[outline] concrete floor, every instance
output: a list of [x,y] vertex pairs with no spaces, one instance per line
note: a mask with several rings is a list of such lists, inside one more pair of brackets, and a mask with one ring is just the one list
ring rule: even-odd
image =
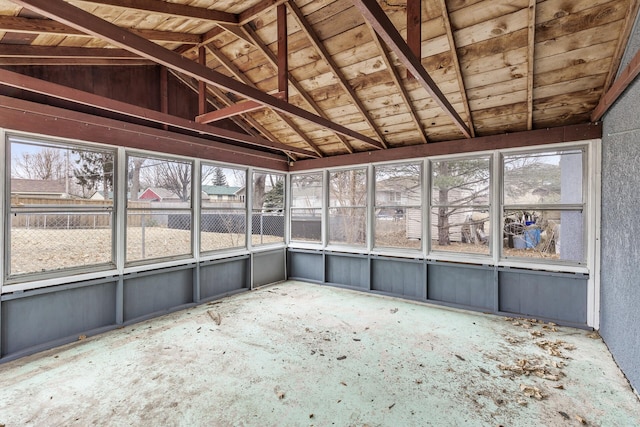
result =
[[589,331],[436,307],[407,301],[292,281],[256,290],[79,341],[69,345],[0,365],[0,426],[104,425],[261,426],[404,426],[445,425],[496,426],[583,425],[622,426],[640,425],[640,402],[617,367],[602,340]]

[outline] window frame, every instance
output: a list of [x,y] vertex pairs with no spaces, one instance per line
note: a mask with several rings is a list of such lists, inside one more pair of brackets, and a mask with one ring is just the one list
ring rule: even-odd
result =
[[[288,187],[289,191],[289,244],[297,247],[310,246],[315,247],[320,246],[324,246],[325,240],[325,235],[324,231],[325,223],[325,217],[324,213],[326,206],[325,187],[325,172],[322,170],[313,170],[296,173],[289,173],[289,183]],[[293,206],[295,198],[294,195],[294,184],[293,186],[294,177],[303,175],[307,176],[312,175],[317,175],[319,178],[320,196],[318,206],[305,208]],[[294,212],[304,210],[308,210],[319,211],[320,229],[319,239],[315,240],[305,240],[295,239],[293,236],[293,228],[292,224],[294,216]]]
[[[259,249],[284,246],[287,244],[288,217],[287,212],[287,172],[282,172],[263,169],[250,168],[248,175],[250,179],[250,187],[251,191],[250,198],[250,206],[247,202],[247,238],[248,248],[254,248]],[[281,176],[282,188],[282,204],[273,209],[281,211],[275,216],[282,217],[283,226],[282,233],[282,239],[274,242],[257,243],[253,243],[254,235],[253,229],[254,215],[260,214],[261,222],[263,217],[265,207],[254,208],[255,200],[255,178],[256,174],[273,175]],[[265,236],[264,232],[254,236]],[[267,194],[265,187],[265,195]]]
[[[346,248],[350,248],[357,252],[369,251],[370,241],[371,236],[370,231],[370,206],[372,197],[370,193],[372,188],[370,175],[371,165],[364,165],[360,164],[342,168],[333,168],[327,170],[327,183],[325,192],[326,208],[325,240],[327,247]],[[364,210],[364,222],[363,226],[364,240],[362,244],[356,244],[331,241],[331,209],[360,209]],[[332,206],[331,190],[332,174],[350,171],[356,171],[362,169],[364,176],[364,182],[365,188],[362,194],[364,194],[364,204],[341,206]]]

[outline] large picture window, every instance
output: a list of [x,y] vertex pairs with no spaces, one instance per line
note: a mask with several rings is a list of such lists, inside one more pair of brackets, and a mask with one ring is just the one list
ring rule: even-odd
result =
[[192,222],[191,201],[192,162],[142,156],[128,156],[128,182],[126,236],[126,259],[128,263],[161,258],[184,257],[192,254],[191,231]]
[[252,245],[256,246],[284,242],[284,222],[285,218],[284,214],[285,204],[285,177],[283,174],[255,171],[253,174],[253,195],[252,222],[251,226],[252,232]]
[[490,169],[491,162],[489,157],[478,157],[474,158],[431,161],[431,250],[466,253],[489,254],[490,250],[489,240],[490,232]]
[[322,203],[323,197],[322,172],[316,172],[312,173],[291,175],[291,241],[311,242],[318,243],[322,242]]
[[380,247],[421,249],[422,233],[422,162],[379,166],[375,166],[375,207],[374,244],[376,248]]
[[7,157],[10,161],[10,181],[6,187],[10,190],[9,217],[7,238],[6,273],[9,277],[27,274],[52,272],[60,270],[107,267],[114,266],[113,233],[115,152],[107,150],[33,141],[10,137]]
[[576,150],[549,151],[533,153],[507,155],[503,156],[503,256],[577,262],[583,262],[585,258],[584,219],[584,195],[583,174],[584,152],[581,148]]
[[329,181],[329,243],[362,246],[366,246],[367,202],[367,176],[365,168],[357,168],[330,172]]
[[201,168],[201,193],[200,248],[201,252],[207,252],[225,249],[246,247],[246,169],[233,168],[203,164]]

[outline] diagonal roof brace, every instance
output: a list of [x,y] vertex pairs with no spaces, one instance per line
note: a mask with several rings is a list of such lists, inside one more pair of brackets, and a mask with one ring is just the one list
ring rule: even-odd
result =
[[12,2],[45,16],[102,39],[167,67],[181,72],[197,79],[227,90],[270,107],[283,113],[289,114],[335,131],[348,137],[356,139],[379,149],[383,148],[381,143],[344,126],[338,124],[274,97],[240,82],[232,78],[194,62],[141,37],[61,0],[11,0]]
[[354,5],[362,14],[388,46],[398,57],[413,76],[417,79],[436,102],[453,120],[456,125],[467,138],[471,138],[471,133],[468,127],[453,107],[421,64],[420,59],[416,57],[393,24],[379,5],[376,0],[353,0]]

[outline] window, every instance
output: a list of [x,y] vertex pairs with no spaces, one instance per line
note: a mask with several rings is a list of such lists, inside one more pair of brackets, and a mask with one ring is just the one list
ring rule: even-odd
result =
[[128,185],[126,231],[126,261],[130,263],[153,259],[186,256],[192,254],[191,233],[191,190],[192,166],[191,162],[139,156],[128,156]]
[[422,235],[422,163],[409,163],[405,164],[375,166],[375,208],[374,247],[387,247],[421,249]]
[[109,150],[88,148],[71,145],[39,142],[10,137],[8,146],[10,163],[10,181],[6,187],[10,189],[10,201],[6,258],[6,272],[9,277],[21,275],[102,266],[114,267],[113,232],[115,152]]
[[367,176],[365,168],[357,168],[330,172],[329,181],[329,243],[343,244],[361,246],[366,246],[367,188]]
[[285,182],[283,174],[261,172],[257,171],[253,173],[253,198],[252,221],[251,227],[252,231],[252,245],[256,246],[259,245],[284,242],[284,232]]
[[478,157],[474,158],[435,161],[431,162],[431,250],[483,254],[490,254],[489,238],[490,234],[490,157]]
[[201,187],[202,195],[200,215],[200,248],[201,252],[207,252],[225,249],[246,247],[246,205],[244,201],[244,196],[247,171],[243,169],[216,166],[203,164],[201,168]]
[[322,172],[316,172],[314,173],[297,174],[291,176],[291,240],[296,241],[314,242],[318,243],[322,242],[322,203],[323,197]]
[[578,262],[583,262],[585,257],[584,220],[584,190],[583,169],[584,153],[582,149],[507,155],[503,156],[503,249],[501,254],[505,257],[517,257]]

